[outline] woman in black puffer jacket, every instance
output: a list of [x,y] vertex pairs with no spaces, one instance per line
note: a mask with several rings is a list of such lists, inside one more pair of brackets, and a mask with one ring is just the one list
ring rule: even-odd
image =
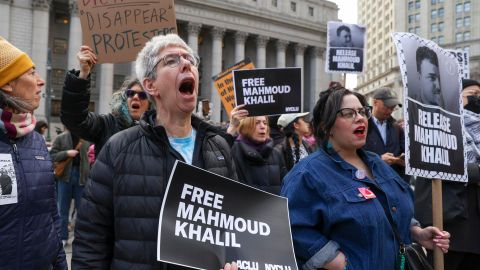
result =
[[280,152],[273,147],[273,142],[269,136],[268,120],[266,116],[258,116],[254,117],[248,117],[242,120],[238,128],[239,136],[235,142],[232,149],[232,153],[235,163],[239,180],[249,185],[274,194],[279,194],[280,192],[283,177],[286,175],[287,171],[283,158]]

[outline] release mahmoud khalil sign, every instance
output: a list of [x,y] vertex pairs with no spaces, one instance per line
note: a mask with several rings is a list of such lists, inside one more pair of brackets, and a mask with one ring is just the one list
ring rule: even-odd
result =
[[221,269],[226,262],[236,261],[240,269],[273,270],[296,270],[297,268],[293,250],[286,199],[251,187],[181,162],[177,161],[170,177],[160,215],[157,249],[157,259],[164,262],[176,264],[198,269]]

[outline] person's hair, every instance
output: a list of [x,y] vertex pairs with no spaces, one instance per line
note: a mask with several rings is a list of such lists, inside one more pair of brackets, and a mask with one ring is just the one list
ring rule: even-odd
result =
[[336,33],[337,31],[337,36],[340,36],[341,32],[344,31],[351,33],[351,31],[349,27],[344,25],[343,25],[339,27],[338,26]]
[[44,128],[48,128],[48,126],[47,122],[43,120],[38,120],[36,124],[34,130],[41,134],[42,134],[41,129]]
[[[295,130],[294,123],[298,123],[299,119],[304,117],[302,116],[296,118],[285,127],[284,126],[283,131],[285,135],[285,139],[286,155],[285,154],[286,160],[285,160],[287,167],[287,168],[291,168],[296,163],[300,160],[300,142],[299,137]],[[296,158],[294,159],[293,160],[292,149],[290,145],[289,138],[293,138],[292,139],[294,143],[294,153]],[[296,161],[295,163],[294,161],[295,159]]]
[[[33,105],[26,101],[18,97],[16,97],[1,89],[0,92],[0,108],[4,108],[7,107],[17,112],[24,113],[32,112],[36,109]],[[12,81],[13,82],[19,79],[18,78]]]
[[152,71],[155,65],[159,59],[159,53],[164,49],[168,47],[179,47],[187,50],[189,54],[194,54],[193,50],[176,34],[168,34],[154,37],[149,41],[139,53],[136,60],[136,72],[137,78],[141,81],[146,78],[149,78],[155,80],[156,78],[156,72]]
[[434,65],[438,67],[439,66],[437,54],[431,49],[425,46],[421,46],[423,47],[419,47],[416,51],[416,62],[417,72],[421,73],[421,64],[423,60],[427,60],[431,62]]
[[[125,80],[119,90],[113,93],[110,103],[111,111],[112,114],[118,116],[129,124],[133,123],[133,120],[130,115],[128,108],[127,98],[125,94],[125,91],[132,88],[133,86],[138,85],[143,89],[142,85],[138,79],[132,79],[130,78]],[[148,100],[149,104],[149,108],[151,108],[153,103],[148,95],[149,99]]]
[[329,136],[330,131],[335,123],[337,116],[337,111],[341,109],[341,105],[344,97],[348,95],[352,95],[356,96],[359,100],[362,106],[367,106],[367,103],[365,97],[359,93],[349,90],[341,86],[337,85],[319,93],[319,98],[313,110],[313,118],[312,122],[313,128],[313,132],[318,144],[320,145],[327,141]]
[[[261,116],[255,116],[253,117],[247,117],[241,120],[238,129],[239,134],[248,139],[248,140],[252,140],[252,136],[255,131],[256,125],[256,118]],[[268,117],[264,116],[267,122],[267,126],[266,131],[268,137],[270,129],[268,124],[269,122]]]

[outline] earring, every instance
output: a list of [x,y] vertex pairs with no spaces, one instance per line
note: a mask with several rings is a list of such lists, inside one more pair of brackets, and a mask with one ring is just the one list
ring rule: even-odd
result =
[[330,141],[328,141],[326,147],[328,150],[334,149],[333,148],[333,146]]

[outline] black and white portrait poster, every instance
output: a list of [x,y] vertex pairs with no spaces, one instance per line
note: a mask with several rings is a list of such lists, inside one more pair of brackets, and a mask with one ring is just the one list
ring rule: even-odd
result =
[[180,161],[176,161],[168,183],[161,210],[159,224],[157,250],[157,260],[198,269],[221,269],[225,263],[235,261],[241,270],[266,270],[271,269],[298,270],[293,249],[287,203],[287,199],[282,197],[265,192],[187,164]]
[[18,199],[18,195],[17,182],[16,176],[11,154],[0,154],[0,205],[11,204],[17,203]]
[[294,67],[290,68],[273,68],[245,70],[234,70],[233,75],[236,104],[238,105],[245,104],[250,116],[275,115],[289,113],[297,113],[302,112],[301,100],[302,96],[301,68]]
[[470,78],[469,65],[469,53],[468,51],[459,49],[455,50],[451,49],[447,49],[447,51],[448,51],[454,55],[459,63],[460,67],[460,74],[462,79],[468,79]]
[[406,156],[406,174],[429,178],[466,182],[467,178],[466,168],[467,164],[464,151],[463,122],[461,100],[461,79],[459,73],[460,68],[457,60],[451,53],[443,49],[432,41],[423,39],[414,34],[408,33],[394,33],[392,36],[397,49],[398,59],[400,66],[404,88],[404,105]]
[[349,24],[336,21],[329,21],[327,27],[328,36],[327,41],[327,59],[325,68],[326,72],[333,73],[359,73],[363,72],[363,65],[366,27],[355,24]]

